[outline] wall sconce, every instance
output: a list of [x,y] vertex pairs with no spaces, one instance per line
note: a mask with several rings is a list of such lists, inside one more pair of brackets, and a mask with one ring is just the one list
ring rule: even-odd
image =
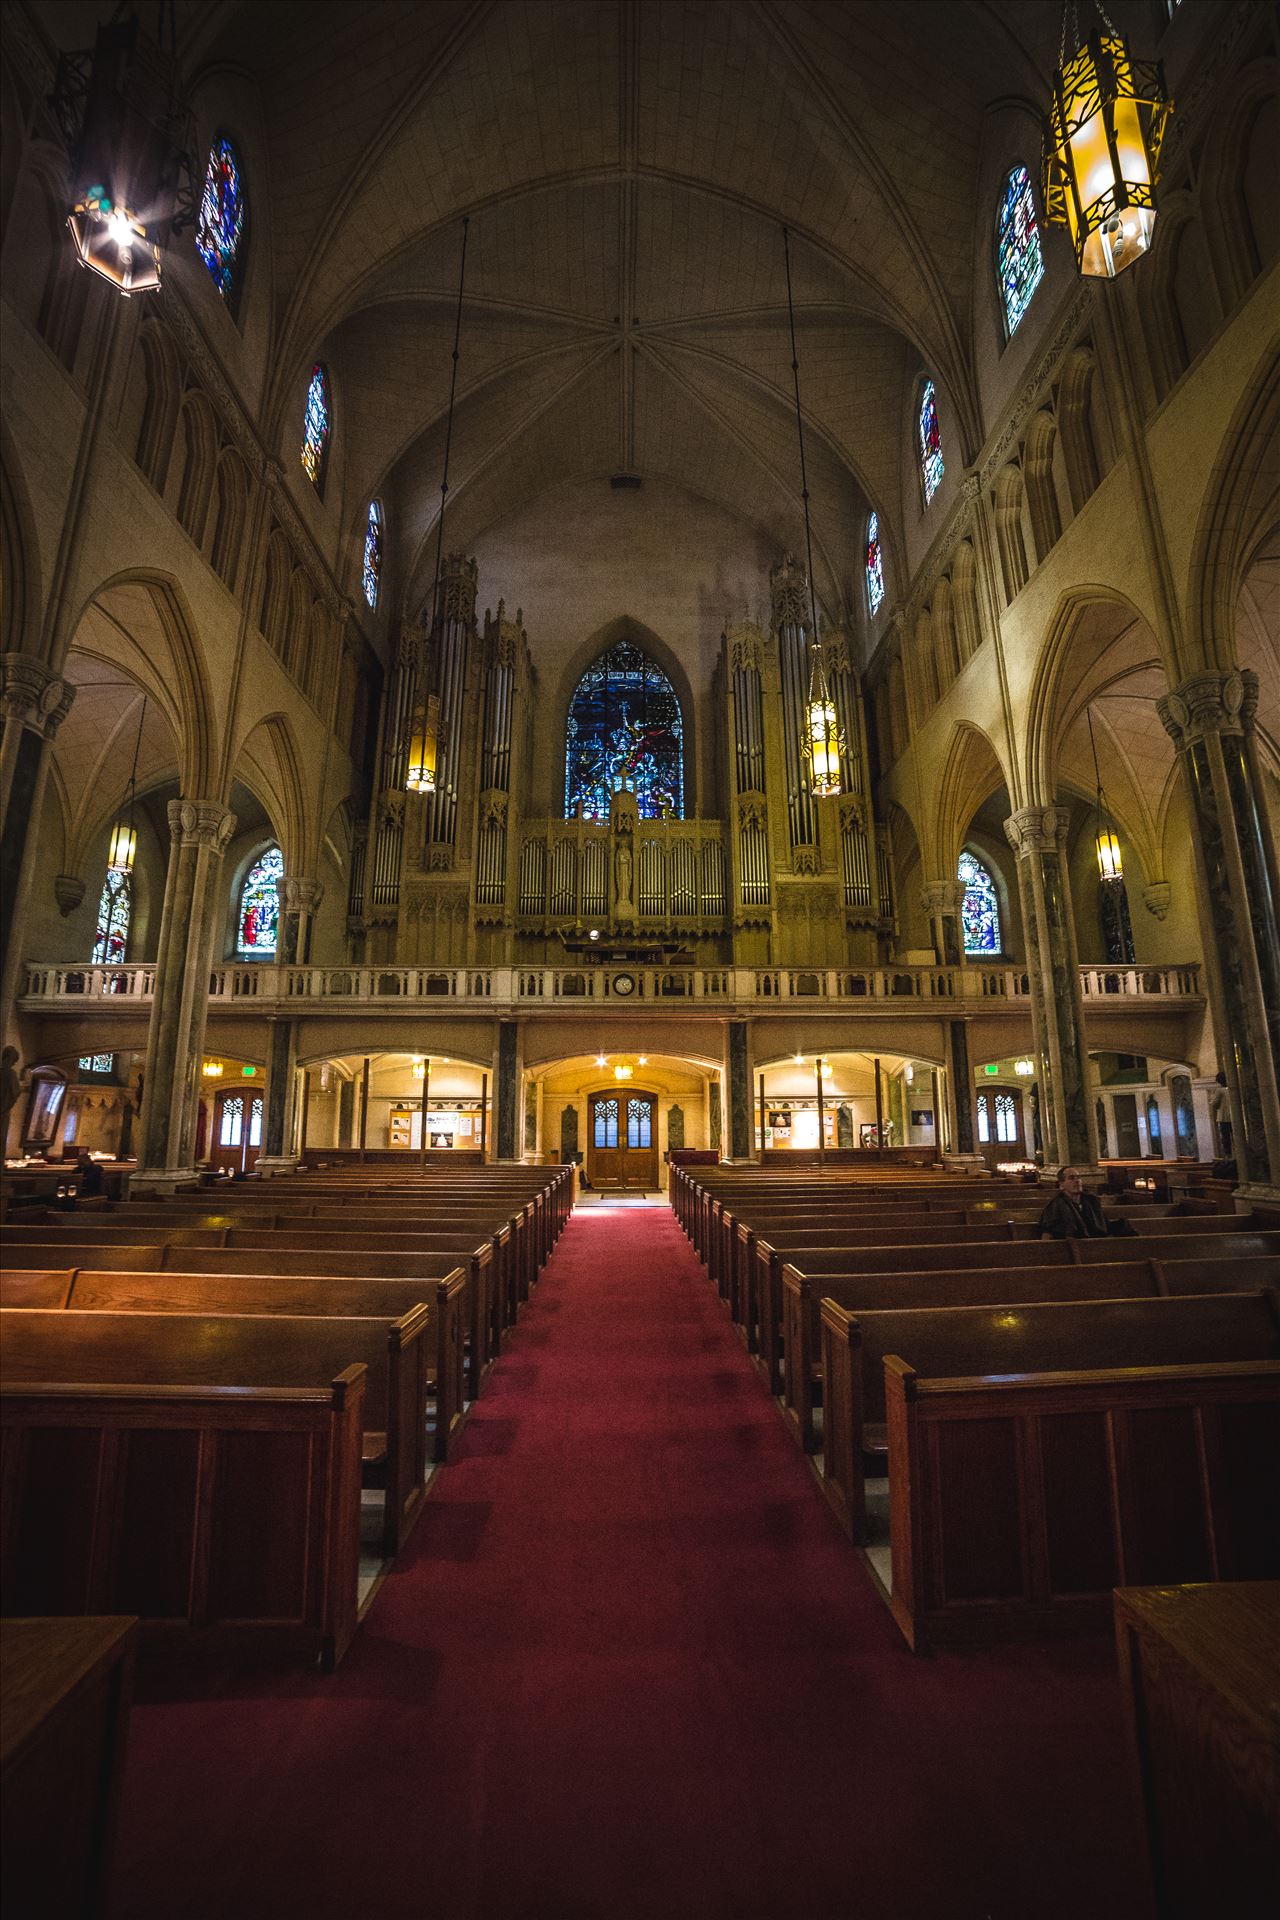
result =
[[219,1061],[207,1059],[202,1064],[202,1074],[206,1079],[215,1080],[221,1078],[224,1072],[224,1064]]

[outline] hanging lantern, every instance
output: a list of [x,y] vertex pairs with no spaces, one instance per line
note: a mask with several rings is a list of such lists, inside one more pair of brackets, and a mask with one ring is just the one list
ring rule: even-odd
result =
[[1113,278],[1151,248],[1157,211],[1155,194],[1164,129],[1172,104],[1165,95],[1160,63],[1133,61],[1124,40],[1104,14],[1105,31],[1095,29],[1067,60],[1064,19],[1063,57],[1054,78],[1052,104],[1044,123],[1043,192],[1046,223],[1067,226],[1082,275]]
[[820,646],[815,643],[813,647],[809,693],[806,705],[806,728],[804,750],[810,765],[810,784],[815,797],[833,797],[841,792],[840,757],[842,744],[835,706],[826,683]]
[[113,204],[104,186],[94,185],[68,215],[67,224],[81,263],[112,283],[123,296],[159,290],[161,279],[159,248],[151,238],[141,220],[125,206]]
[[206,1079],[213,1080],[221,1078],[224,1072],[224,1064],[220,1061],[206,1059],[202,1066],[202,1074]]
[[1119,838],[1109,826],[1100,825],[1095,836],[1095,845],[1100,877],[1105,881],[1120,881],[1124,878]]
[[436,790],[439,699],[432,695],[415,707],[411,724],[405,785],[408,791],[432,795]]
[[419,1057],[415,1057],[412,1064],[412,1069],[413,1077],[418,1080],[424,1080],[426,1075],[426,1063],[425,1059]]
[[109,871],[121,874],[132,873],[136,849],[136,832],[130,820],[119,820],[113,826],[110,838],[107,863]]
[[615,1067],[614,1072],[615,1078],[621,1081],[631,1078],[633,1070],[630,1065],[624,1063]]

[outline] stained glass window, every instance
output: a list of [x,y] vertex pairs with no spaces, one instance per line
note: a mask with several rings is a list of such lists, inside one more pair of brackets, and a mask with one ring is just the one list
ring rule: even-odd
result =
[[607,820],[613,793],[624,790],[635,793],[640,818],[683,817],[683,721],[679,700],[669,679],[649,657],[629,642],[619,642],[597,658],[581,678],[571,701],[566,732],[565,817]]
[[998,1142],[1015,1142],[1019,1136],[1016,1097],[1011,1093],[996,1093],[995,1099],[996,1137]]
[[1016,167],[1007,176],[998,212],[996,227],[997,270],[1003,302],[1007,335],[1011,337],[1023,317],[1044,274],[1042,250],[1031,181],[1026,168]]
[[882,554],[878,531],[878,515],[873,511],[869,516],[867,527],[866,576],[869,611],[874,618],[883,602],[885,593]]
[[317,363],[313,368],[307,394],[304,421],[304,435],[301,451],[303,468],[317,490],[322,492],[331,430],[331,417],[327,374],[323,366]]
[[114,1069],[114,1053],[81,1056],[78,1061],[78,1070],[101,1074],[111,1074]]
[[922,387],[918,421],[919,449],[924,501],[928,505],[941,482],[945,472],[934,383],[927,379]]
[[632,1098],[627,1103],[627,1144],[629,1148],[649,1148],[652,1143],[651,1127],[652,1105],[646,1098]]
[[378,501],[372,500],[369,507],[364,546],[363,565],[363,582],[365,597],[370,608],[377,608],[382,558],[382,512]]
[[984,1093],[977,1096],[977,1132],[979,1143],[987,1145],[990,1141],[990,1117],[988,1099]]
[[130,874],[108,870],[100,900],[95,941],[92,956],[94,964],[121,964],[125,960],[132,907]]
[[615,1099],[596,1101],[594,1112],[594,1128],[593,1143],[596,1148],[616,1148],[618,1144],[618,1114],[619,1102]]
[[197,250],[225,301],[234,313],[239,291],[246,217],[246,200],[238,157],[231,141],[220,133],[210,149],[195,236]]
[[233,1147],[241,1145],[244,1110],[244,1100],[240,1095],[224,1097],[221,1107],[219,1131],[219,1145],[226,1147]]
[[996,954],[1002,951],[999,905],[994,881],[985,866],[972,854],[966,851],[960,855],[956,877],[965,884],[962,915],[965,954]]
[[279,898],[276,882],[284,877],[283,857],[279,846],[272,846],[265,851],[249,871],[241,892],[239,912],[238,952],[244,958],[263,959],[275,957],[278,936]]

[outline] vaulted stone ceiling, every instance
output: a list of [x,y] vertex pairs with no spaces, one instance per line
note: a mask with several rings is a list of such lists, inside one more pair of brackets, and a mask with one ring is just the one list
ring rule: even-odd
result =
[[375,491],[397,502],[390,530],[409,604],[425,590],[439,489],[462,215],[471,216],[449,540],[467,546],[538,488],[625,472],[690,488],[793,544],[800,530],[780,222],[791,226],[818,567],[828,602],[846,597],[853,527],[870,501],[892,524],[900,494],[905,394],[923,367],[947,385],[956,458],[971,459],[982,436],[970,357],[975,191],[985,110],[995,102],[1044,103],[1061,20],[1060,0],[430,0],[189,6],[178,4],[179,41],[190,82],[249,69],[258,87],[269,177],[253,179],[255,244],[271,247],[273,325],[268,424],[283,444],[294,435],[307,365],[322,353],[331,364],[344,443],[343,490],[351,525]]

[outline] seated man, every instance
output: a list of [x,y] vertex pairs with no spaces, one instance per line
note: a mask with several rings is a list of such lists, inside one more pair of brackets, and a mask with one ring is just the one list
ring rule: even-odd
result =
[[77,1154],[76,1175],[78,1194],[83,1198],[102,1196],[105,1189],[104,1177],[100,1165],[93,1160],[89,1152],[82,1148]]
[[1079,1169],[1064,1165],[1057,1172],[1057,1192],[1044,1208],[1038,1222],[1037,1237],[1059,1239],[1131,1234],[1133,1230],[1126,1220],[1107,1221],[1097,1196],[1084,1190]]

